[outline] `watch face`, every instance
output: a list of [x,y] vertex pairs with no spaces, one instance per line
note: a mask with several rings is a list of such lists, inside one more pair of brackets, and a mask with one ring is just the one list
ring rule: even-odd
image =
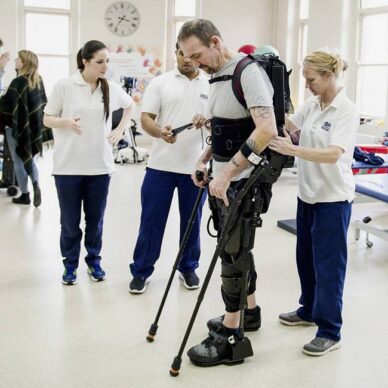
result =
[[124,1],[119,1],[110,5],[107,9],[105,15],[105,22],[107,27],[110,31],[116,35],[121,36],[127,36],[135,32],[139,25],[140,21],[140,15],[136,7],[128,2]]

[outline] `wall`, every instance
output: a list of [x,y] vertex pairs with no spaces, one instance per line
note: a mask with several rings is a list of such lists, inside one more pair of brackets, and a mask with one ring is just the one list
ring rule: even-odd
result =
[[202,17],[213,21],[220,31],[223,38],[229,48],[235,51],[244,44],[251,44],[257,47],[266,44],[272,44],[273,38],[273,5],[275,2],[271,0],[245,0],[241,1],[231,0],[203,0],[202,7]]
[[[104,15],[106,9],[114,0],[72,0],[75,5],[74,18],[75,25],[73,29],[76,35],[72,41],[72,47],[75,54],[80,44],[91,39],[97,39],[114,46],[122,43],[125,47],[132,46],[144,46],[166,62],[166,48],[167,32],[170,26],[166,20],[166,13],[167,3],[172,0],[130,0],[139,10],[141,17],[141,22],[139,28],[133,35],[123,38],[115,36],[105,28]],[[202,0],[202,17],[212,20],[220,30],[228,46],[236,51],[243,44],[252,44],[258,46],[264,44],[271,44],[273,39],[273,0],[242,0],[236,14],[236,0]],[[20,27],[19,13],[18,8],[22,0],[0,0],[0,22],[2,38],[14,59],[18,50],[22,48],[18,34]],[[9,63],[4,81],[6,85],[13,77],[15,72],[9,71],[12,67]]]
[[[308,27],[308,32],[307,51],[312,51],[321,48],[327,48],[336,50],[348,61],[349,67],[345,77],[345,85],[347,92],[351,99],[355,100],[355,82],[356,48],[357,24],[358,16],[357,1],[353,0],[310,0]],[[275,20],[276,26],[274,36],[274,40],[277,48],[287,64],[292,68],[297,69],[297,51],[299,35],[299,0],[276,0]],[[291,89],[295,91],[297,88],[297,75],[295,71],[291,79]]]
[[81,43],[94,39],[100,40],[107,44],[115,46],[122,44],[126,47],[134,47],[143,46],[154,53],[159,57],[164,56],[165,24],[165,0],[129,0],[139,11],[141,20],[138,30],[133,34],[127,37],[119,37],[111,33],[105,26],[104,16],[106,9],[114,0],[81,0],[80,5],[80,13],[81,17],[80,30],[80,39]]
[[16,0],[8,1],[10,0],[0,0],[0,38],[3,40],[5,49],[10,52],[11,59],[6,68],[6,72],[3,81],[3,85],[8,85],[11,80],[15,77],[14,66],[14,60],[19,49],[18,44],[18,25],[19,27],[18,18],[18,1]]

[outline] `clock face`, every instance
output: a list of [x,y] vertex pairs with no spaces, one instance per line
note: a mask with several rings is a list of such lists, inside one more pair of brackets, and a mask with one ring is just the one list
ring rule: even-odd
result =
[[105,23],[107,27],[110,31],[116,35],[121,36],[127,36],[135,32],[139,25],[140,21],[140,15],[136,7],[128,2],[124,1],[117,1],[109,6],[106,11],[105,16]]

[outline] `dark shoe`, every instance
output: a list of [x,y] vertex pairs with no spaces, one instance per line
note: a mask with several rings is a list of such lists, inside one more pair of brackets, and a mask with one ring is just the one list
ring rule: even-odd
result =
[[149,278],[139,277],[134,277],[130,283],[129,286],[129,292],[133,294],[141,294],[145,292],[146,291],[146,287],[150,280]]
[[198,276],[196,275],[195,271],[191,271],[193,272],[181,273],[180,273],[179,277],[183,282],[183,284],[185,288],[190,290],[199,288],[200,286],[200,280]]
[[283,313],[279,315],[279,321],[283,324],[289,326],[315,326],[315,323],[311,321],[306,321],[299,317],[296,310],[292,312],[288,313]]
[[24,193],[19,196],[20,197],[14,198],[13,197],[12,202],[16,204],[20,204],[29,205],[31,202],[30,198],[30,194],[28,193]]
[[35,207],[39,207],[41,204],[41,191],[38,182],[34,182],[33,187],[34,195],[33,200],[33,204]]
[[209,331],[209,337],[197,345],[188,350],[187,354],[191,361],[194,365],[204,367],[220,365],[220,364],[231,365],[243,363],[245,358],[253,355],[251,344],[248,338],[237,335],[228,335],[225,327],[222,325],[215,331]]
[[73,285],[77,283],[77,276],[76,269],[74,268],[65,268],[65,270],[62,277],[62,283],[65,285]]
[[[253,313],[247,312],[250,310],[244,309],[244,331],[248,332],[257,331],[261,326],[261,309],[257,305]],[[218,327],[223,324],[223,322],[225,315],[223,315],[212,319],[207,322],[207,327],[211,330],[217,330]]]
[[325,338],[320,337],[316,337],[309,343],[305,345],[304,346],[302,350],[304,353],[313,356],[321,356],[326,354],[331,351],[338,349],[341,345],[341,342]]
[[89,265],[88,266],[88,270],[87,270],[91,280],[97,282],[103,281],[105,278],[106,274],[104,270],[101,267],[99,263],[95,263],[97,264]]

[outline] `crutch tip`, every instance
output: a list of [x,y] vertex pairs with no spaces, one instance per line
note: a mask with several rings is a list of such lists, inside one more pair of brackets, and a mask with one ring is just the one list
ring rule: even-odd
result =
[[150,334],[148,335],[147,335],[146,339],[147,341],[152,343],[153,341],[154,343],[155,336]]
[[179,370],[178,370],[171,368],[169,373],[171,373],[169,374],[173,377],[177,377],[179,374]]
[[174,359],[173,363],[172,363],[170,371],[170,375],[173,377],[177,377],[179,374],[179,372],[182,360],[181,359],[179,356],[176,356]]

